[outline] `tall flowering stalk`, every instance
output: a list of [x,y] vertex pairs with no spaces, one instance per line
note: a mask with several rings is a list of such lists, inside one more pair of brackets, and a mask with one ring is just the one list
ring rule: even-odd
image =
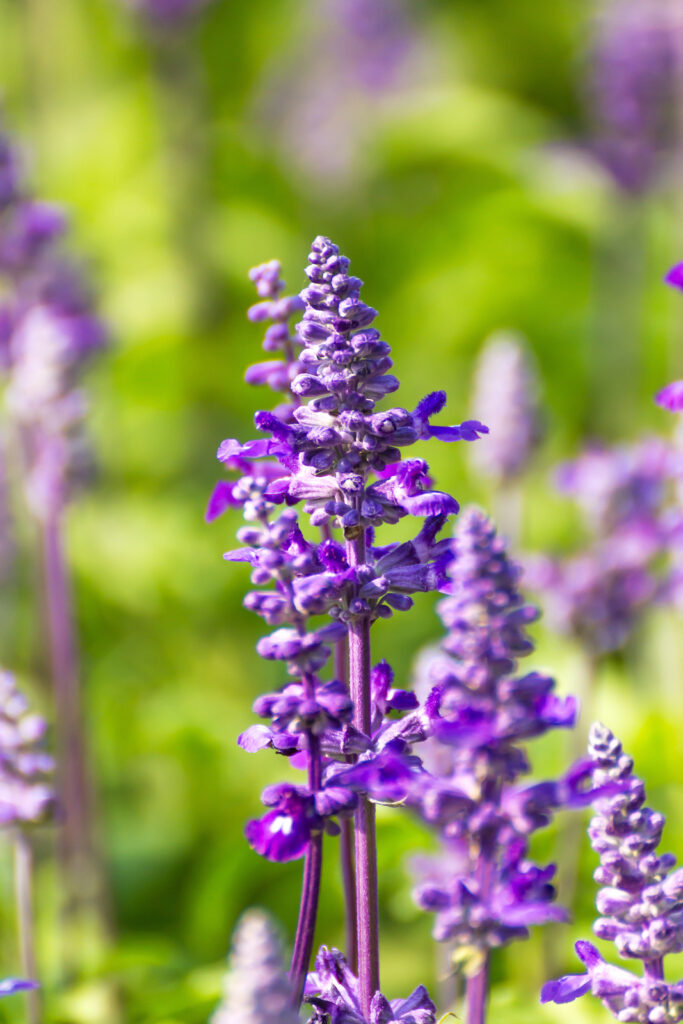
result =
[[552,729],[573,727],[577,711],[575,698],[556,696],[554,679],[537,672],[517,675],[517,661],[534,650],[524,628],[538,617],[538,610],[524,600],[518,586],[521,569],[508,558],[504,542],[484,514],[474,509],[463,513],[456,530],[447,594],[437,608],[447,632],[441,651],[423,659],[419,690],[428,693],[424,706],[430,722],[425,761],[430,773],[419,774],[409,798],[440,837],[441,853],[418,862],[421,879],[414,893],[419,906],[435,914],[434,938],[450,945],[454,966],[466,973],[467,1024],[480,1024],[485,1020],[490,950],[528,936],[528,926],[565,919],[564,911],[554,905],[553,866],[539,867],[528,858],[529,835],[548,824],[557,809],[584,803],[585,766],[577,764],[562,779],[521,786],[519,779],[532,770],[523,743]]
[[223,999],[210,1019],[210,1024],[298,1024],[299,1016],[292,1006],[291,988],[285,971],[279,939],[273,923],[263,911],[249,910],[241,918],[235,931]]
[[668,4],[659,0],[601,0],[596,18],[592,45],[590,87],[586,91],[595,128],[594,148],[598,157],[613,176],[619,187],[632,194],[642,193],[655,185],[665,157],[672,154],[676,136],[674,109],[676,66],[675,40]]
[[[55,798],[52,785],[53,761],[43,748],[47,725],[43,718],[29,711],[27,700],[18,689],[12,676],[0,669],[0,825],[11,833],[14,850],[14,882],[22,971],[32,980],[37,974],[34,937],[32,828],[47,819],[53,809]],[[28,1017],[30,1024],[37,1024],[41,1019],[41,1007],[35,984],[25,984],[28,993]]]
[[576,952],[586,968],[585,974],[564,976],[543,986],[541,1002],[567,1003],[591,991],[618,1021],[646,1024],[675,1024],[683,1019],[683,981],[665,981],[664,962],[666,955],[683,951],[683,869],[674,870],[675,856],[657,852],[665,822],[664,816],[645,805],[646,794],[643,782],[633,772],[633,759],[624,753],[620,742],[604,725],[594,724],[590,732],[588,752],[593,765],[593,780],[597,786],[612,785],[616,791],[596,799],[588,836],[601,861],[593,876],[601,888],[595,901],[600,916],[593,926],[597,938],[613,942],[619,957],[642,961],[642,976],[607,962],[589,941],[577,941]]
[[92,354],[102,348],[106,336],[102,325],[93,313],[90,298],[81,275],[65,257],[60,244],[66,228],[66,217],[58,207],[30,199],[19,155],[7,137],[0,134],[0,316],[0,372],[4,380],[4,408],[19,451],[26,504],[39,532],[42,551],[43,591],[60,748],[60,791],[65,814],[64,844],[76,898],[83,890],[83,871],[90,873],[92,861],[89,776],[81,716],[81,700],[76,636],[72,610],[70,579],[64,551],[63,527],[66,508],[76,486],[82,482],[90,465],[83,429],[87,405],[79,381]]
[[529,351],[523,338],[512,332],[497,332],[485,342],[477,363],[472,407],[475,415],[489,425],[490,435],[472,449],[472,462],[477,471],[492,480],[497,492],[498,520],[513,539],[518,539],[521,527],[521,494],[517,485],[542,437],[537,378]]
[[[300,999],[311,954],[320,882],[323,831],[338,831],[334,818],[355,812],[356,906],[359,1010],[368,1018],[379,989],[379,954],[374,801],[403,796],[415,769],[408,743],[421,734],[421,725],[409,714],[402,723],[384,721],[391,708],[415,709],[416,700],[390,688],[384,671],[371,672],[370,629],[375,621],[412,606],[411,593],[439,588],[449,547],[436,536],[458,504],[448,495],[431,489],[427,465],[422,459],[402,460],[401,449],[421,439],[472,440],[487,429],[474,420],[455,427],[433,427],[430,418],[444,407],[444,393],[429,394],[412,413],[398,406],[378,413],[375,403],[398,388],[387,345],[371,325],[377,313],[360,299],[361,280],[349,275],[349,262],[328,239],[314,240],[307,271],[310,283],[301,294],[305,315],[297,328],[300,370],[289,387],[300,403],[287,422],[273,412],[257,412],[254,423],[268,437],[243,444],[231,438],[220,445],[218,458],[241,476],[222,485],[220,506],[241,505],[249,525],[237,534],[245,547],[226,554],[228,560],[249,562],[256,587],[272,582],[274,589],[252,591],[245,603],[276,629],[256,647],[262,657],[283,663],[295,681],[256,702],[255,709],[272,723],[250,729],[239,740],[248,751],[271,746],[307,770],[307,786],[284,784],[266,788],[262,800],[273,810],[247,826],[247,837],[255,850],[276,861],[305,856],[303,891],[291,972],[296,1002]],[[377,546],[373,530],[382,524],[392,524],[410,513],[426,520],[413,541]],[[319,673],[332,654],[329,644],[348,638],[348,690],[341,679],[322,683]],[[301,502],[313,525],[341,530],[344,545],[329,537],[316,544],[303,538],[294,505]]]

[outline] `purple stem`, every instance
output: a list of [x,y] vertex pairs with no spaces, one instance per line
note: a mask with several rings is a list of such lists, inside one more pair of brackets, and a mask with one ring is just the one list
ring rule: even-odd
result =
[[[369,1019],[371,998],[379,988],[379,943],[377,865],[375,807],[366,797],[360,797],[355,816],[356,900],[360,994],[361,1010]],[[370,621],[363,615],[352,619],[349,625],[349,674],[350,694],[354,705],[353,724],[368,737],[371,732],[371,701],[370,678],[371,661],[370,644]],[[359,536],[347,541],[347,556],[351,568],[363,565],[366,559],[365,531],[361,531]]]
[[[22,974],[29,980],[36,980],[36,961],[34,939],[35,933],[33,911],[33,855],[29,839],[21,829],[17,829],[14,835],[14,883]],[[40,1024],[42,1017],[40,994],[34,990],[26,993],[27,1018],[28,1024]]]
[[663,956],[653,960],[644,962],[644,970],[646,978],[653,980],[664,980]]
[[[466,1024],[485,1024],[488,998],[489,964],[490,955],[487,950],[481,968],[471,977],[467,979],[466,990]],[[476,872],[476,876],[478,883],[480,902],[485,905],[491,883],[494,866],[493,858],[494,852],[488,845],[479,851]]]
[[59,518],[56,514],[51,516],[43,526],[43,559],[47,622],[58,737],[61,752],[58,762],[61,768],[60,790],[65,817],[63,833],[64,855],[67,865],[77,873],[90,864],[92,854],[90,824],[90,791],[87,779],[85,747],[83,732],[77,655],[69,581],[63,550]]
[[[353,973],[357,975],[358,961],[358,942],[355,906],[356,898],[356,882],[353,823],[349,817],[341,817],[340,822],[340,856],[345,914],[346,959]],[[334,645],[334,677],[345,685],[348,691],[348,641],[344,637]],[[332,535],[329,523],[321,525],[321,535],[323,540],[329,540]],[[285,355],[289,364],[294,357],[291,341],[285,343]],[[355,758],[347,757],[346,761],[351,762]],[[292,395],[298,402],[298,396]]]
[[[303,874],[301,902],[290,971],[294,1005],[298,1008],[302,1000],[305,981],[309,966],[313,945],[319,898],[322,867],[322,832],[312,834],[306,854]],[[312,733],[308,733],[309,755],[308,773],[310,791],[315,792],[320,788],[321,778],[321,759],[319,738]]]
[[[345,912],[346,958],[353,973],[357,973],[358,957],[358,943],[355,907],[356,876],[355,867],[353,822],[349,817],[341,817],[340,822],[340,854]],[[348,687],[347,664],[347,642],[345,638],[336,643],[334,653],[335,678],[343,682]]]

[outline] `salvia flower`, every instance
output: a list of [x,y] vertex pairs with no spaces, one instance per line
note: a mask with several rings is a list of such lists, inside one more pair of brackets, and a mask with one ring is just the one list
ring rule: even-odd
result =
[[47,730],[47,723],[41,716],[30,712],[26,698],[18,689],[11,674],[0,669],[0,825],[13,825],[24,826],[43,821],[54,806],[55,797],[52,781],[54,766],[52,757],[44,751],[44,742]]
[[241,918],[235,930],[228,972],[225,979],[223,999],[210,1019],[210,1024],[298,1024],[299,1017],[292,1006],[292,992],[283,964],[280,942],[272,921],[263,911],[249,910]]
[[435,859],[422,858],[415,898],[421,907],[436,914],[434,938],[453,942],[457,963],[471,977],[483,966],[489,950],[528,935],[528,926],[564,918],[564,911],[552,905],[554,866],[540,868],[528,858],[528,838],[533,831],[548,824],[557,809],[583,803],[586,772],[580,764],[560,780],[523,786],[519,779],[531,770],[523,742],[557,728],[572,728],[577,712],[575,699],[556,696],[554,680],[537,672],[517,675],[517,661],[534,650],[525,628],[539,616],[536,608],[526,603],[518,587],[521,569],[508,558],[504,542],[484,514],[475,509],[464,512],[456,530],[448,593],[437,608],[447,631],[442,650],[421,663],[427,678],[420,680],[420,692],[429,692],[423,708],[430,719],[429,762],[433,774],[421,773],[410,797],[426,821],[437,829],[443,849]]
[[604,0],[596,22],[592,56],[592,80],[588,94],[597,134],[595,145],[596,154],[621,188],[632,193],[642,193],[656,183],[664,158],[671,149],[675,138],[672,114],[675,83],[675,34],[667,5],[654,0]]
[[313,1008],[313,1014],[308,1024],[385,1024],[400,1022],[404,1024],[436,1024],[436,1008],[423,985],[419,986],[407,999],[397,999],[390,1001],[379,991],[373,995],[369,1016],[364,1015],[361,1007],[358,981],[340,951],[322,946],[317,955],[314,971],[308,975],[305,991],[305,999]]
[[613,791],[596,799],[588,836],[601,861],[593,876],[601,888],[595,901],[600,915],[593,928],[598,938],[613,942],[620,957],[642,961],[643,975],[607,963],[593,945],[585,941],[577,942],[576,951],[586,968],[585,974],[567,976],[547,983],[542,990],[542,1002],[565,1003],[591,991],[619,1021],[647,1024],[675,1024],[683,1019],[683,982],[664,981],[663,957],[683,950],[683,871],[674,869],[675,857],[657,852],[666,819],[645,805],[645,786],[633,773],[633,759],[623,753],[620,741],[604,725],[593,724],[589,739],[589,754],[593,767],[593,781],[596,786],[612,785]]
[[629,638],[645,610],[655,598],[664,598],[670,586],[670,557],[680,534],[680,516],[670,509],[671,486],[680,475],[680,457],[670,445],[651,437],[634,445],[610,448],[592,445],[578,458],[559,467],[557,474],[557,487],[577,504],[583,515],[588,533],[584,548],[564,556],[543,556],[529,559],[526,566],[528,584],[543,593],[548,619],[558,631],[576,637],[592,655],[619,649]]
[[523,472],[541,439],[541,425],[536,375],[527,346],[521,337],[511,332],[500,332],[491,336],[485,343],[478,361],[474,386],[473,408],[475,415],[488,425],[491,434],[472,450],[472,461],[479,472],[498,481],[505,481],[515,478]]
[[[306,770],[306,783],[270,785],[263,794],[267,814],[248,823],[246,835],[254,850],[275,861],[287,861],[304,855],[304,885],[291,972],[297,999],[301,993],[311,951],[322,864],[322,833],[338,831],[337,816],[356,815],[356,880],[367,896],[357,912],[361,1006],[366,1015],[378,985],[374,835],[374,802],[402,802],[422,769],[410,746],[425,737],[425,720],[412,694],[394,687],[390,667],[380,664],[370,673],[370,625],[411,606],[413,593],[438,590],[445,582],[450,545],[437,536],[459,505],[450,495],[433,489],[428,466],[422,458],[402,459],[403,450],[421,440],[474,440],[488,429],[476,420],[448,427],[431,422],[446,404],[444,392],[430,393],[411,411],[398,406],[378,410],[378,403],[398,389],[388,345],[373,324],[377,313],[360,296],[362,281],[349,273],[349,262],[327,238],[317,237],[313,243],[306,272],[310,282],[297,300],[282,299],[278,263],[263,264],[252,275],[262,302],[252,309],[252,319],[272,319],[284,354],[282,386],[295,398],[288,411],[258,411],[254,422],[263,437],[243,443],[229,438],[219,446],[218,459],[238,478],[222,481],[210,499],[207,519],[214,519],[229,507],[240,507],[247,524],[237,535],[243,547],[226,553],[226,560],[249,564],[254,588],[244,601],[272,630],[256,644],[262,658],[281,664],[293,681],[255,702],[255,713],[270,720],[242,733],[240,743],[249,752],[269,747],[292,758],[292,766]],[[412,515],[424,521],[412,540],[378,545],[374,528]],[[299,502],[322,537],[317,543],[304,536],[295,507]],[[345,679],[324,677],[335,644],[337,672],[344,677],[348,639],[348,695]],[[303,304],[303,319],[296,327],[296,352],[287,321]],[[383,1001],[376,1021],[393,1019]]]
[[60,513],[74,483],[82,479],[89,462],[83,438],[83,421],[87,406],[80,385],[81,374],[92,353],[101,348],[106,338],[103,326],[93,313],[91,299],[81,275],[64,255],[60,244],[67,225],[61,209],[30,199],[18,154],[4,137],[0,147],[11,170],[11,183],[5,182],[5,204],[0,210],[0,275],[6,286],[0,309],[0,372],[5,378],[5,408],[13,428],[21,435],[21,448],[24,458],[24,485],[29,508],[38,519],[46,520]]

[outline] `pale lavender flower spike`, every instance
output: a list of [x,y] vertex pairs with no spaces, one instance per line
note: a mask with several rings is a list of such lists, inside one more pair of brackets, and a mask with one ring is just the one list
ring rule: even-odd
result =
[[226,975],[223,999],[210,1019],[210,1024],[298,1024],[299,1018],[292,1005],[293,997],[282,960],[282,953],[276,930],[272,921],[264,911],[253,909],[244,913],[235,930],[228,974]]
[[664,956],[683,951],[683,868],[673,871],[675,856],[656,853],[666,819],[645,805],[645,784],[633,774],[633,759],[622,752],[621,742],[604,725],[594,724],[589,735],[589,755],[593,763],[593,784],[614,787],[612,794],[600,796],[594,803],[595,813],[589,828],[590,843],[601,859],[593,877],[601,887],[595,902],[600,916],[593,925],[597,938],[613,942],[620,957],[643,961],[643,975],[607,963],[592,944],[583,940],[576,944],[576,952],[586,968],[585,974],[565,976],[545,984],[541,994],[541,1002],[567,1003],[591,991],[619,1021],[643,1024],[675,1024],[683,1019],[683,981],[665,981]]
[[54,804],[54,791],[51,780],[54,767],[53,759],[43,749],[43,744],[48,724],[42,717],[29,711],[28,702],[16,686],[13,675],[0,669],[0,826],[27,825],[41,821],[48,815]]
[[675,37],[668,4],[652,0],[602,0],[597,21],[592,55],[593,71],[589,100],[596,125],[595,153],[621,188],[632,193],[642,193],[652,186],[661,170],[663,159],[673,148],[675,124],[672,116],[675,81]]
[[503,331],[493,334],[484,345],[477,365],[473,409],[475,416],[487,424],[491,433],[471,450],[472,462],[482,474],[500,481],[510,480],[520,475],[526,467],[541,438],[537,379],[530,353],[522,337],[512,332]]

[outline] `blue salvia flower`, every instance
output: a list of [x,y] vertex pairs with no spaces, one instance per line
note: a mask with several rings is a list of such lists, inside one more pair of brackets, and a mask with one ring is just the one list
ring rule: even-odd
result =
[[300,1018],[292,1006],[292,990],[286,975],[278,936],[272,921],[264,911],[250,909],[242,916],[235,930],[228,972],[225,979],[223,999],[210,1019],[210,1024],[298,1024]]
[[593,764],[593,782],[597,786],[611,785],[614,791],[595,800],[595,814],[589,826],[590,842],[601,859],[593,877],[600,886],[596,902],[600,915],[593,927],[598,938],[613,942],[620,957],[642,961],[643,975],[607,963],[592,944],[583,940],[576,944],[576,952],[586,968],[585,974],[566,976],[547,983],[542,990],[541,1002],[567,1003],[591,991],[619,1021],[646,1024],[675,1024],[683,1019],[683,981],[671,982],[664,980],[664,956],[683,950],[683,869],[674,870],[675,856],[657,852],[665,822],[664,816],[645,805],[645,785],[633,772],[633,759],[624,753],[620,742],[607,727],[595,723],[590,731],[588,752]]
[[443,849],[436,859],[422,861],[423,879],[414,893],[419,906],[436,914],[435,939],[454,943],[456,964],[464,968],[473,985],[483,969],[489,950],[528,935],[528,926],[564,918],[564,911],[552,905],[554,866],[539,867],[527,857],[530,833],[548,824],[557,808],[584,803],[585,765],[577,764],[563,779],[520,786],[519,779],[531,770],[523,743],[552,729],[574,726],[577,701],[555,695],[555,680],[537,672],[517,675],[517,661],[534,650],[525,628],[539,616],[536,608],[526,603],[519,589],[520,568],[509,559],[504,542],[485,515],[474,508],[463,513],[456,530],[447,596],[437,607],[447,632],[441,651],[423,662],[422,692],[430,691],[423,707],[431,722],[427,761],[433,774],[421,773],[412,789],[411,801],[439,834]]

